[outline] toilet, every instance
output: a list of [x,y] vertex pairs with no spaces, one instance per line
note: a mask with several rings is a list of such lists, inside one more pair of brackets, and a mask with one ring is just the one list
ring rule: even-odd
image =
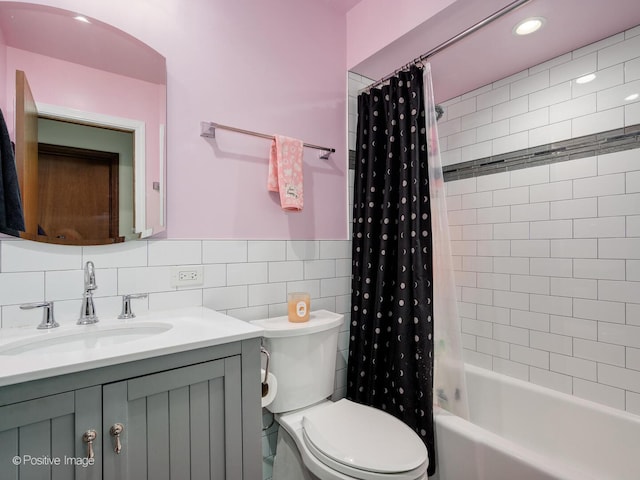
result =
[[409,427],[388,413],[344,399],[333,402],[328,399],[333,393],[339,331],[344,321],[344,316],[325,310],[311,311],[309,322],[300,323],[289,322],[287,316],[259,320],[251,322],[264,329],[264,346],[270,354],[269,371],[277,378],[277,392],[273,401],[266,408],[273,413],[280,427],[273,467],[273,480],[427,480],[428,455],[426,447],[418,435]]

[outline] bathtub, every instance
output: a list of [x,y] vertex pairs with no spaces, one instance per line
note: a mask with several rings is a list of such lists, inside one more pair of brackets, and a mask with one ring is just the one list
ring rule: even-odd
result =
[[608,407],[466,364],[465,365],[471,422],[461,419],[441,409],[435,411],[437,454],[437,476],[432,478],[443,480],[541,480],[549,479],[568,480],[640,480],[640,417]]

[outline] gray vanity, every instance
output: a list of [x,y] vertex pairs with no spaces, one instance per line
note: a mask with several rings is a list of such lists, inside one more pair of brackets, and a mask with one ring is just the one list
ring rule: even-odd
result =
[[18,329],[0,334],[0,469],[3,480],[48,479],[133,479],[260,479],[261,473],[259,358],[261,330],[250,324],[204,308],[191,308],[144,315],[133,320],[106,320],[94,325],[64,325],[55,332]]

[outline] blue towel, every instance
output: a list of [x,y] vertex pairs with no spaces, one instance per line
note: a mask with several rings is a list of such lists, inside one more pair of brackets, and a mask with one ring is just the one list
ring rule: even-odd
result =
[[2,111],[0,109],[0,228],[6,233],[17,235],[17,232],[24,231],[25,226],[15,160],[14,150],[9,135]]

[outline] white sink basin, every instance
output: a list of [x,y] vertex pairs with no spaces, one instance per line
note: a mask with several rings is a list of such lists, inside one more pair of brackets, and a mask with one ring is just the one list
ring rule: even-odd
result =
[[4,345],[0,348],[0,355],[17,355],[28,353],[48,354],[53,353],[67,353],[81,350],[110,347],[151,337],[168,331],[174,326],[170,323],[156,322],[148,322],[139,324],[108,326],[78,326],[76,331],[67,331],[59,334],[54,331],[43,333],[41,338],[32,338],[15,341]]
[[33,327],[23,328],[0,328],[0,387],[45,378],[178,353],[259,337],[264,330],[251,324],[204,307],[190,307],[144,313],[131,320],[105,318],[95,325],[79,325],[67,323],[51,330],[37,330]]

